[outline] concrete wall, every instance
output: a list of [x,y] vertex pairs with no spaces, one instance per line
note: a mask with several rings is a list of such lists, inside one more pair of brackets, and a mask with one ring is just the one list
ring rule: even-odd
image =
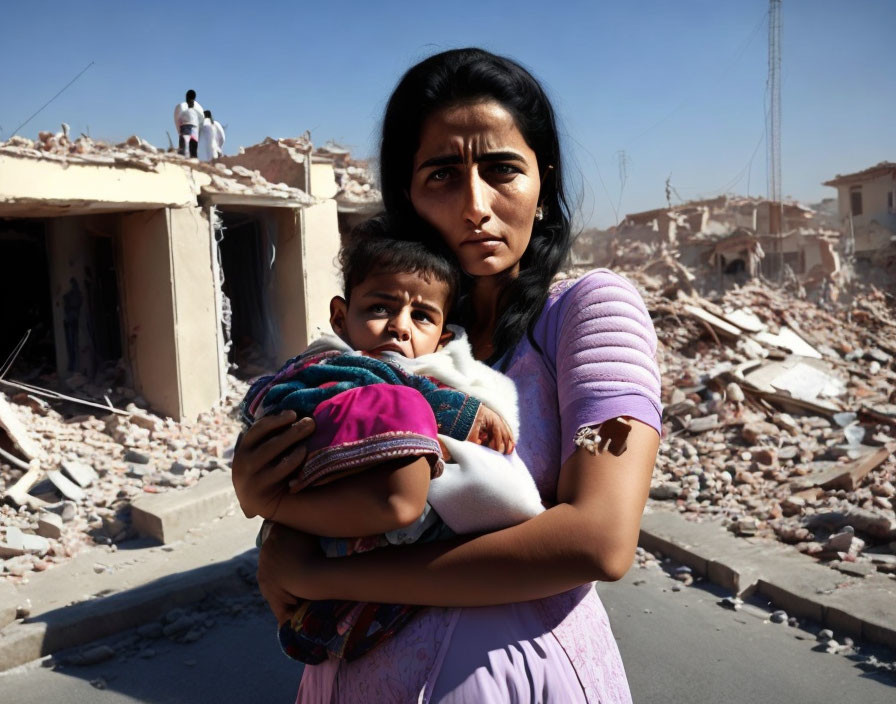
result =
[[173,277],[167,209],[140,211],[122,216],[120,237],[122,314],[128,352],[136,389],[155,410],[177,419],[182,416],[178,357],[176,345]]
[[318,337],[321,333],[330,331],[329,318],[329,303],[332,297],[342,293],[340,274],[336,261],[340,246],[340,236],[337,217],[337,203],[331,199],[300,210],[305,267],[306,295],[306,321],[309,342]]
[[182,206],[194,203],[200,187],[210,182],[210,177],[203,173],[189,171],[176,164],[158,163],[156,172],[121,166],[86,165],[74,163],[62,164],[56,161],[18,158],[0,155],[0,214],[8,216],[24,214],[30,217],[46,215],[173,206]]
[[226,380],[220,377],[218,337],[222,335],[215,305],[216,288],[213,274],[209,236],[209,224],[205,213],[197,208],[167,209],[169,234],[171,243],[177,348],[181,406],[180,411],[182,417],[193,418],[213,405],[221,398],[225,390]]
[[310,172],[311,176],[309,188],[304,190],[316,198],[335,198],[338,191],[333,164],[328,162],[312,162]]
[[263,177],[271,183],[276,184],[281,182],[291,187],[298,188],[308,192],[308,178],[307,173],[310,156],[284,144],[273,141],[255,145],[245,148],[241,154],[221,158],[216,161],[230,167],[238,165],[254,171],[259,171]]
[[[90,266],[89,253],[89,236],[78,218],[60,217],[47,221],[46,237],[53,319],[53,332],[56,351],[57,368],[60,378],[64,379],[76,372],[90,376],[93,372],[91,365],[92,358],[90,336],[87,324],[87,302],[86,269]],[[66,329],[66,296],[73,300],[80,299],[76,321],[70,316],[69,324],[73,329],[73,338],[77,339],[76,349],[73,354],[75,364],[73,369],[69,369],[69,353]]]
[[300,211],[292,209],[277,209],[275,213],[277,230],[277,254],[274,266],[274,289],[273,300],[274,314],[279,335],[277,358],[278,365],[293,356],[303,351],[309,342],[307,323],[305,273]]
[[332,297],[341,294],[341,282],[336,262],[340,243],[335,200],[326,200],[321,203],[298,210],[277,209],[278,248],[274,274],[274,306],[280,338],[279,361],[283,361],[303,351],[312,340],[329,331],[329,304]]
[[155,410],[179,420],[194,417],[218,401],[224,390],[218,358],[220,328],[215,312],[215,285],[212,274],[208,221],[197,207],[136,212],[121,217],[121,276],[124,322],[130,360],[137,389]]

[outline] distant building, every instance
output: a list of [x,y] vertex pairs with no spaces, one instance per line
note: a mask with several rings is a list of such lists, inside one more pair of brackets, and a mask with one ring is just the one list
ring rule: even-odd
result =
[[869,264],[873,264],[877,254],[883,250],[891,250],[896,242],[896,162],[883,162],[862,171],[838,176],[822,184],[838,189],[838,213],[844,240],[844,251]]

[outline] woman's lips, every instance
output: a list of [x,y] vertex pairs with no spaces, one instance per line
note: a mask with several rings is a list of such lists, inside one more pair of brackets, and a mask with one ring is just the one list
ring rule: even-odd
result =
[[499,237],[484,233],[482,234],[477,234],[467,238],[460,244],[465,245],[495,246],[502,243],[504,241]]

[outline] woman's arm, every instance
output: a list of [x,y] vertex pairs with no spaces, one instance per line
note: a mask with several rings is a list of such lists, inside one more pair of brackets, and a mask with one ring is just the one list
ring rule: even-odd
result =
[[605,451],[595,455],[578,448],[562,466],[558,484],[558,505],[519,525],[485,535],[453,541],[397,547],[331,560],[320,558],[312,551],[301,549],[302,536],[281,530],[261,548],[258,581],[275,614],[284,613],[288,595],[314,599],[335,599],[444,606],[477,606],[529,600],[550,596],[594,580],[613,581],[621,578],[633,562],[642,511],[646,502],[659,439],[655,429],[633,419],[627,450],[617,457]]
[[314,431],[314,422],[311,418],[298,419],[292,410],[263,418],[256,423],[238,440],[233,459],[232,480],[241,508],[247,517],[261,516],[305,532],[330,537],[364,536],[385,532],[409,525],[421,515],[425,504],[431,468],[425,458],[411,458],[392,461],[319,487],[308,488],[296,493],[289,493],[288,480],[303,464],[306,456],[305,441]]

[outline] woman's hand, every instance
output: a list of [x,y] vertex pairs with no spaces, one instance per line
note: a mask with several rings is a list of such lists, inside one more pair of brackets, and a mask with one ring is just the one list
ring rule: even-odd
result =
[[310,418],[297,419],[294,411],[285,411],[277,415],[265,417],[257,422],[237,440],[232,466],[232,481],[242,510],[247,517],[261,516],[265,518],[273,518],[284,496],[289,493],[288,480],[304,463],[307,452],[304,442],[315,430],[314,421]]
[[318,598],[313,587],[313,579],[325,557],[322,552],[317,538],[274,523],[260,550],[258,562],[257,577],[259,588],[275,616],[278,624],[282,624],[291,618],[300,599],[307,598]]

